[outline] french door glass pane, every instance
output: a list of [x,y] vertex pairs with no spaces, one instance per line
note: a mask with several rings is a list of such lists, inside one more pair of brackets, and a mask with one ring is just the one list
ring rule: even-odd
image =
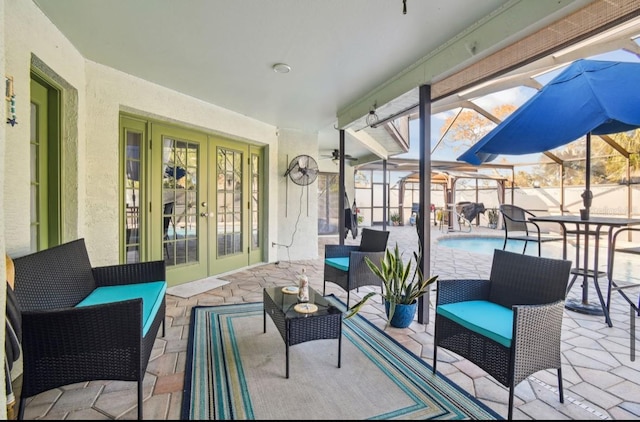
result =
[[260,237],[260,224],[259,217],[260,191],[259,186],[260,176],[260,169],[259,154],[252,154],[251,157],[251,246],[252,250],[258,249],[261,240]]
[[166,137],[163,140],[163,216],[162,220],[163,246],[167,266],[172,266],[199,261],[198,239],[199,231],[197,214],[198,174],[199,149],[198,144]]
[[228,256],[234,254],[241,253],[243,249],[242,238],[243,203],[242,190],[242,167],[243,153],[218,146],[217,151],[217,172],[216,176],[217,186],[218,217],[216,221],[217,225],[217,251],[218,257]]
[[[329,234],[338,234],[338,221],[339,217],[338,210],[338,195],[339,191],[338,180],[338,175],[327,173],[320,173],[317,178],[318,182],[318,234],[324,235]],[[350,207],[350,204],[345,205]]]
[[125,184],[125,230],[126,236],[125,243],[127,263],[140,262],[140,203],[140,186],[141,170],[140,152],[142,137],[142,133],[126,132],[126,139],[125,166],[126,171]]

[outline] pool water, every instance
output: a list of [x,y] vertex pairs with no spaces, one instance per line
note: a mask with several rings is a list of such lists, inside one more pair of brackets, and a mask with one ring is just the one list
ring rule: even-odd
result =
[[[495,249],[503,250],[504,238],[474,236],[459,236],[457,237],[442,238],[437,241],[439,245],[451,248],[460,249],[470,252],[492,255]],[[542,246],[542,256],[547,257],[560,257],[562,254],[562,242],[545,242]],[[508,240],[505,250],[517,253],[522,253],[525,243],[524,241],[514,240]],[[528,255],[538,255],[538,244],[534,242],[528,242],[525,253]]]
[[[457,236],[455,237],[445,237],[437,240],[437,245],[462,250],[469,252],[489,255],[493,255],[493,251],[497,249],[503,250],[504,238],[475,236]],[[640,257],[635,255],[625,254],[616,254],[614,270],[614,279],[619,280],[626,280],[636,283],[640,283]],[[562,241],[556,242],[546,242],[542,244],[542,256],[552,258],[562,258]],[[524,246],[524,241],[508,240],[505,250],[513,252],[521,253]],[[599,267],[602,271],[606,271],[606,260],[607,252],[606,248],[601,248],[599,255]],[[528,242],[525,254],[537,256],[538,247],[537,243]],[[569,244],[567,250],[567,255],[568,259],[573,261],[575,258],[575,248]]]

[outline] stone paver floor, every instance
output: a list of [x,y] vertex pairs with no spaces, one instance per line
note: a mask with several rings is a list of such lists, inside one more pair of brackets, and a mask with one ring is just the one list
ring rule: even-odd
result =
[[[612,311],[613,327],[608,327],[602,317],[565,310],[562,338],[564,403],[558,401],[556,371],[541,371],[518,385],[515,390],[514,419],[640,419],[640,360],[630,361],[629,307],[615,294]],[[165,420],[180,419],[190,311],[193,306],[262,301],[263,287],[291,284],[302,267],[306,268],[311,287],[322,292],[323,261],[319,258],[315,260],[266,264],[222,276],[229,284],[186,299],[167,295],[166,337],[157,339],[144,382],[145,389],[144,419]],[[25,419],[73,419],[96,420],[137,418],[136,387],[134,382],[93,381],[48,391],[29,399],[25,412]],[[475,365],[441,349],[438,354],[438,370],[500,414],[506,417],[508,391]],[[438,246],[434,239],[444,235],[435,227],[432,231],[431,272],[442,278],[487,277],[491,267],[491,255]],[[421,324],[416,321],[407,329],[388,328],[386,332],[431,365],[433,356],[433,323]],[[417,237],[414,227],[390,227],[389,247],[397,241],[402,251],[417,249]],[[381,328],[385,326],[384,308],[375,300],[360,313]],[[327,292],[345,300],[345,292],[331,283],[327,283]],[[502,236],[502,231],[474,228],[471,234]],[[320,258],[324,243],[338,243],[337,237],[322,237],[319,243]],[[362,288],[351,293],[352,304],[370,289]],[[580,297],[580,285],[577,281],[568,297]],[[359,238],[353,239],[349,236],[345,243],[359,243]]]

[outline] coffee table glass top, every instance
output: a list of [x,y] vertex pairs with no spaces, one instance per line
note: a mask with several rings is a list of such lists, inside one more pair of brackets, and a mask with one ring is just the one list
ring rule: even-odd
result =
[[283,293],[283,287],[269,287],[264,289],[271,299],[280,309],[288,319],[295,318],[303,318],[313,316],[319,316],[340,313],[341,311],[336,307],[331,304],[319,293],[313,289],[309,287],[309,300],[307,303],[311,305],[316,305],[318,309],[314,312],[297,312],[294,308],[298,303],[297,294],[293,293]]

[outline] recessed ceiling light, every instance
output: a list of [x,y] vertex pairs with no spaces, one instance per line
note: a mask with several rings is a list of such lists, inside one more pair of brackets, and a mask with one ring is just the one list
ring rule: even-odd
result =
[[273,70],[277,73],[288,73],[291,71],[291,67],[288,65],[284,63],[277,63],[272,66]]

